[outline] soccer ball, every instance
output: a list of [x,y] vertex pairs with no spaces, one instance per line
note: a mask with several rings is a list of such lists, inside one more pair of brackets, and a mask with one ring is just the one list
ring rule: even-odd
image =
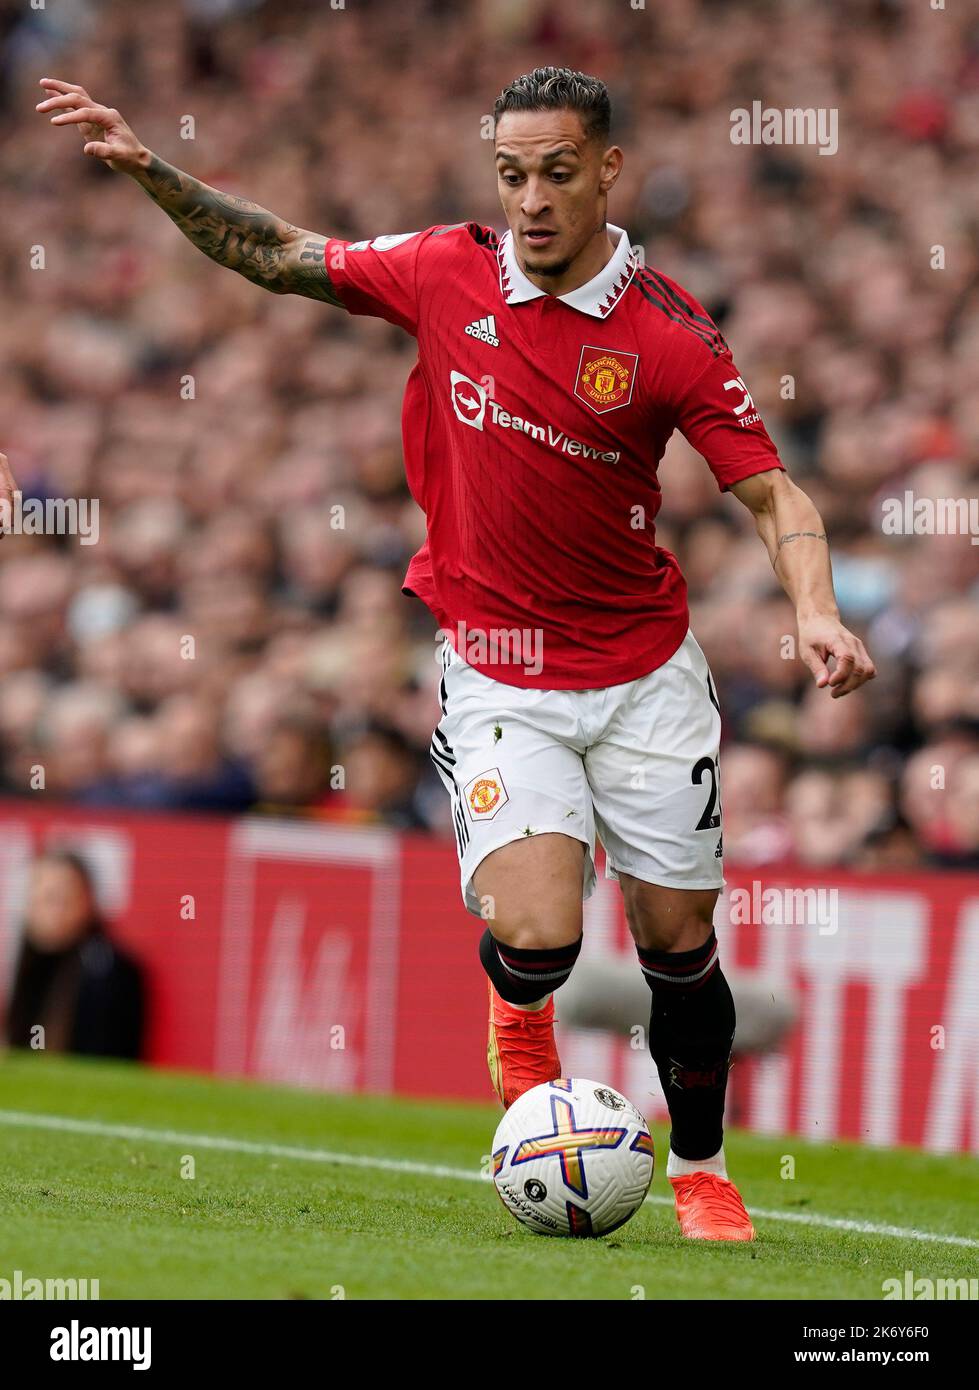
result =
[[581,1078],[564,1078],[534,1087],[517,1099],[504,1115],[493,1139],[493,1176],[497,1191],[506,1208],[532,1231],[543,1234],[580,1237],[605,1235],[627,1222],[643,1202],[654,1172],[654,1145],[642,1115],[625,1096],[607,1085]]

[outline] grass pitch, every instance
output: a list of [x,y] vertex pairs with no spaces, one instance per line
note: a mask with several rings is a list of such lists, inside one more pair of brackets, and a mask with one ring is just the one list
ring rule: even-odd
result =
[[[626,1227],[599,1241],[573,1241],[534,1236],[516,1225],[479,1174],[499,1117],[498,1107],[326,1095],[35,1054],[7,1054],[0,1059],[0,1278],[99,1278],[101,1298],[249,1299],[881,1299],[884,1279],[978,1277],[979,1269],[979,1164],[976,1160],[727,1132],[727,1160],[759,1231],[755,1244],[687,1243],[679,1236],[665,1172],[666,1131],[654,1126],[658,1165],[647,1203]],[[782,1156],[795,1156],[795,1180],[780,1178]]]

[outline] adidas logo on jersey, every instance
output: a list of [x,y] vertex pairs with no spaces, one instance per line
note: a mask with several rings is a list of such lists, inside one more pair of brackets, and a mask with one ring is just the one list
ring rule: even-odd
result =
[[497,334],[494,314],[470,323],[465,329],[465,333],[489,345],[496,347],[500,346],[500,340]]

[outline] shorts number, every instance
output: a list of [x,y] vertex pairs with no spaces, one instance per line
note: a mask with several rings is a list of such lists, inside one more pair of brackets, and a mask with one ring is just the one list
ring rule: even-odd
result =
[[719,767],[716,759],[705,756],[696,763],[692,771],[692,782],[697,785],[702,785],[706,773],[710,775],[710,795],[699,821],[695,827],[697,831],[718,829],[720,825],[720,807],[718,793]]

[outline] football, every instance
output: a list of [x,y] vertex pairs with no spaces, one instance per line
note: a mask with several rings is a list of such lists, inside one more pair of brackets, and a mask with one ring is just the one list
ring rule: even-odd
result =
[[495,1134],[492,1154],[494,1184],[504,1205],[522,1223],[538,1234],[579,1237],[600,1236],[616,1230],[632,1217],[646,1196],[654,1171],[654,1145],[643,1116],[627,1098],[608,1085],[581,1078],[563,1078],[527,1090],[506,1112]]

